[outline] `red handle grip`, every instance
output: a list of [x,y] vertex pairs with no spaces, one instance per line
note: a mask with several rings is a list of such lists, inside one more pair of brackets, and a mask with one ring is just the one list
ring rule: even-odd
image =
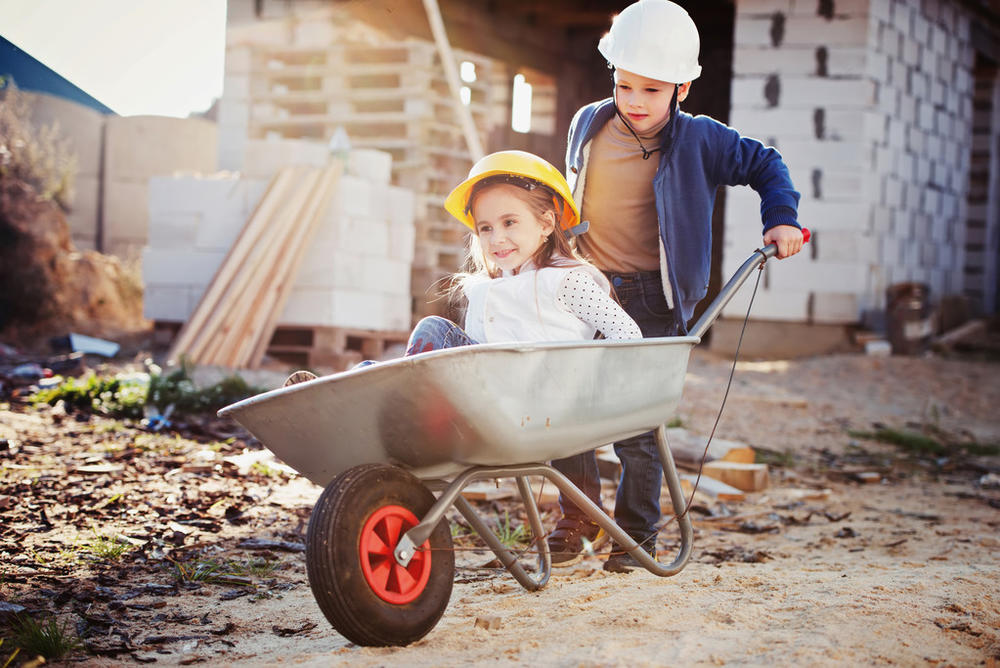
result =
[[811,233],[809,229],[803,227],[801,231],[802,231],[803,237],[803,243],[807,243],[809,242],[811,237]]

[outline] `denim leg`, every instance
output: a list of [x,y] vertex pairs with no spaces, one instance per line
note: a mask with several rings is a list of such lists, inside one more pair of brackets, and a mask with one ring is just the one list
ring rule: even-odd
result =
[[616,443],[614,447],[622,466],[621,482],[617,490],[615,505],[615,519],[618,525],[636,540],[641,542],[657,532],[656,525],[661,515],[659,500],[663,473],[655,439],[655,432],[648,432]]
[[[564,475],[579,488],[582,492],[599,506],[604,508],[600,497],[601,486],[595,451],[590,451],[566,458],[551,460],[551,466]],[[565,495],[560,492],[559,501],[563,517],[575,519],[583,519],[588,516]]]
[[405,355],[408,356],[439,349],[475,344],[476,342],[469,337],[464,330],[450,320],[437,316],[428,316],[419,321],[413,330],[409,338]]
[[[662,466],[657,449],[654,430],[614,444],[615,450],[622,465],[622,475],[616,495],[615,519],[619,526],[635,539],[641,541],[656,533],[661,514],[659,501],[663,475]],[[672,312],[667,305],[658,272],[636,276],[610,274],[609,278],[625,311],[635,319],[645,337],[674,336],[676,332]]]

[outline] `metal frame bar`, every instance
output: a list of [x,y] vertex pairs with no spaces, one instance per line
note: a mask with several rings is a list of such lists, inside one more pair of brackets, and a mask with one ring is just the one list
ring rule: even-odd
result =
[[[427,540],[450,506],[454,505],[492,550],[500,561],[521,585],[532,592],[544,587],[550,577],[551,561],[538,509],[526,479],[528,475],[539,475],[549,480],[643,566],[657,576],[671,576],[683,569],[690,557],[693,538],[693,527],[689,516],[685,511],[687,503],[667,440],[665,424],[660,424],[655,431],[658,452],[680,531],[681,544],[673,561],[667,564],[657,561],[565,476],[549,465],[541,463],[513,466],[491,467],[471,467],[449,482],[437,500],[419,523],[404,534],[397,545],[394,555],[400,565],[407,566],[418,546]],[[539,578],[533,578],[526,572],[514,553],[503,545],[461,493],[468,484],[477,480],[514,477],[525,504],[532,532],[539,545]]]

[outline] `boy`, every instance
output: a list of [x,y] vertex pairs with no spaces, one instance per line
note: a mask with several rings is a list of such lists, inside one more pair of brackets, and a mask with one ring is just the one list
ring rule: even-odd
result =
[[[780,259],[796,254],[804,243],[797,219],[798,195],[778,152],[708,117],[685,114],[677,107],[688,95],[692,81],[700,75],[698,30],[685,10],[668,0],[641,0],[623,9],[597,47],[613,71],[614,96],[579,109],[570,126],[567,155],[568,181],[590,230],[578,238],[581,251],[609,277],[626,312],[637,321],[645,337],[684,335],[697,303],[705,296],[709,282],[711,251],[711,217],[718,185],[748,185],[760,194],[764,244],[776,243]],[[623,469],[615,504],[615,521],[655,558],[662,467],[657,453],[654,431],[614,444]],[[560,497],[563,515],[548,540],[554,566],[576,563],[602,533],[570,500]],[[593,451],[551,463],[601,506],[599,474]],[[639,563],[616,543],[603,569],[614,572],[630,572]]]

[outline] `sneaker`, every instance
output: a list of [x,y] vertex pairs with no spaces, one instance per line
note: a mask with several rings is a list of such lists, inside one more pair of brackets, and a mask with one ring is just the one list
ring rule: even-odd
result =
[[[636,568],[646,570],[644,566],[637,561],[634,556],[623,547],[616,542],[613,542],[609,558],[604,564],[603,570],[616,573],[629,573]],[[639,544],[656,560],[655,536]]]
[[566,567],[577,563],[583,559],[585,552],[592,553],[604,545],[607,541],[607,534],[596,524],[586,518],[575,519],[571,518],[563,518],[558,521],[555,528],[548,537],[547,541],[549,548],[552,567]]
[[302,370],[292,373],[285,381],[283,387],[287,387],[296,384],[316,379],[318,376],[308,371]]

